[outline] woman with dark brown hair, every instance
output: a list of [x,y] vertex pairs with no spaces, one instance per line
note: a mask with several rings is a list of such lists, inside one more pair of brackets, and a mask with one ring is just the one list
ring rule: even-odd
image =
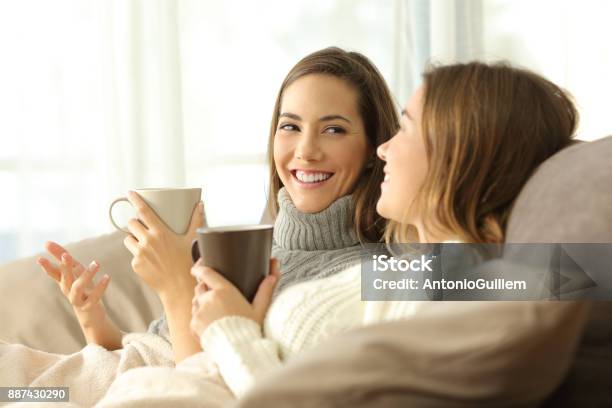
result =
[[[273,257],[279,260],[282,273],[276,292],[291,284],[332,274],[359,260],[360,243],[381,241],[385,221],[374,211],[383,175],[381,162],[375,158],[375,148],[395,132],[398,126],[398,115],[386,83],[376,67],[362,54],[331,47],[313,53],[300,60],[290,71],[281,85],[273,111],[268,145],[269,187],[268,210],[275,219]],[[203,221],[201,208],[194,211],[188,234],[175,234],[164,225],[137,194],[129,194],[129,198],[138,213],[138,219],[129,220],[128,229],[133,233],[125,238],[125,245],[134,256],[132,267],[143,281],[156,283],[151,286],[160,297],[166,315],[151,324],[150,331],[166,338],[172,343],[177,362],[200,349],[191,337],[188,328],[190,303],[195,283],[189,273],[191,265],[190,246],[197,228]],[[56,267],[43,257],[38,261],[48,274],[56,280],[72,304],[88,343],[99,344],[110,350],[121,349],[122,334],[103,310],[101,298],[110,280],[103,280],[94,288],[84,291],[101,266],[94,262],[88,269],[79,264],[59,245],[48,242],[47,249],[61,264]],[[140,220],[158,221],[144,228]]]
[[[374,159],[375,149],[395,132],[399,126],[396,108],[384,79],[371,62],[364,55],[354,52],[347,52],[333,46],[309,55],[297,63],[287,75],[280,88],[273,112],[268,145],[268,163],[270,170],[268,203],[271,213],[275,216],[278,212],[277,195],[283,186],[296,194],[293,201],[299,201],[300,211],[311,212],[325,208],[344,193],[352,191],[355,210],[354,223],[356,235],[361,242],[380,242],[385,223],[375,210],[382,178],[382,163]],[[294,121],[303,120],[288,110],[295,109],[302,110],[314,108],[331,112],[341,109],[350,113],[354,118],[351,129],[327,128],[337,134],[347,132],[350,136],[343,139],[358,138],[365,147],[365,151],[356,152],[345,149],[343,141],[336,141],[337,151],[330,151],[328,161],[340,155],[344,161],[362,169],[369,177],[352,177],[348,184],[352,188],[328,187],[320,190],[308,190],[298,193],[299,188],[293,188],[287,168],[278,167],[277,154],[283,147],[277,138],[285,138],[283,131]],[[320,116],[318,124],[335,121],[344,125],[352,123],[347,118],[337,115]],[[315,203],[301,202],[306,191],[317,191],[310,198]],[[300,89],[291,89],[294,85],[298,80],[301,84]],[[329,106],[326,110],[319,106],[323,100]],[[294,128],[302,135],[307,129]],[[303,124],[314,126],[316,122]],[[303,99],[298,101],[294,94]]]
[[326,277],[346,268],[360,259],[361,243],[381,241],[385,223],[375,209],[383,175],[381,162],[376,160],[375,149],[398,129],[398,116],[390,93],[381,75],[370,61],[363,55],[331,47],[308,55],[292,68],[280,87],[273,112],[268,145],[268,163],[270,171],[268,203],[270,212],[275,218],[274,239],[272,256],[280,261],[281,274],[276,293],[291,284],[310,279]]
[[[280,263],[281,275],[275,267],[271,276],[265,280],[253,305],[262,309],[271,297],[273,289],[278,295],[288,286],[304,281],[330,276],[359,262],[361,243],[381,241],[385,222],[374,210],[383,176],[381,162],[376,159],[375,147],[387,140],[398,129],[398,114],[385,81],[374,65],[362,54],[331,47],[310,54],[296,64],[281,85],[273,112],[269,143],[270,190],[269,201],[271,213],[275,216],[273,255]],[[0,358],[21,369],[1,374],[15,379],[14,385],[50,386],[49,378],[72,388],[71,400],[89,406],[99,400],[117,374],[134,367],[171,366],[200,351],[200,344],[190,331],[191,305],[195,280],[190,274],[191,261],[190,247],[196,230],[203,221],[202,208],[195,208],[188,234],[179,235],[166,228],[151,209],[135,194],[128,197],[137,210],[138,218],[129,221],[128,228],[131,233],[123,242],[133,255],[132,267],[142,280],[149,283],[162,300],[165,314],[151,325],[148,333],[127,336],[107,317],[101,298],[110,280],[104,278],[94,287],[93,278],[102,266],[94,262],[87,268],[74,259],[59,245],[50,242],[46,248],[59,264],[41,258],[38,263],[58,284],[72,305],[88,343],[82,351],[69,356],[48,354],[16,345],[0,344]],[[154,225],[142,225],[141,220],[157,220]],[[42,368],[30,361],[40,361],[43,357],[46,365]]]

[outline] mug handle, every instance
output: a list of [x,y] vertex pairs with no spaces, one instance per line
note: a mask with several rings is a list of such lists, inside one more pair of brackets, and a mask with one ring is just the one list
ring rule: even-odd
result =
[[200,252],[199,250],[198,243],[197,239],[196,239],[192,241],[191,250],[192,259],[195,264],[199,259],[200,257]]
[[[193,240],[191,248],[191,253],[194,264],[200,259],[200,253],[197,239]],[[198,284],[199,283],[201,282],[200,280],[196,278]]]
[[121,201],[125,201],[129,203],[129,200],[125,197],[121,197],[116,199],[110,204],[109,211],[109,217],[111,222],[115,228],[119,230],[129,234],[130,232],[129,230],[121,228],[115,222],[112,215],[112,210],[115,204]]

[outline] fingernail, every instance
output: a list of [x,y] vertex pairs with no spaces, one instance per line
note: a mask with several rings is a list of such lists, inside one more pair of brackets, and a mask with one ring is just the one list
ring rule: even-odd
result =
[[110,280],[110,276],[106,274],[102,277],[102,279],[105,283]]
[[98,266],[97,262],[95,260],[91,262],[89,266],[90,269],[92,269]]

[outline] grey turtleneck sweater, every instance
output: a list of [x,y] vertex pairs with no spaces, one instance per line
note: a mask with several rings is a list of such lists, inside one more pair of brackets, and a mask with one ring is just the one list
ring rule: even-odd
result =
[[352,196],[344,196],[332,203],[329,207],[318,213],[302,213],[294,205],[288,193],[283,187],[278,194],[279,211],[274,226],[272,256],[278,259],[280,263],[281,277],[276,289],[276,293],[293,284],[307,280],[322,278],[338,272],[360,261],[361,246],[352,227],[353,209]]
[[[272,256],[280,261],[281,278],[275,290],[275,295],[289,286],[303,281],[327,277],[360,262],[361,247],[352,226],[353,210],[352,196],[344,196],[332,203],[329,207],[318,213],[302,213],[294,205],[288,193],[283,187],[278,194],[279,211],[274,226]],[[167,320],[164,313],[161,318],[152,322],[148,331],[169,339]]]

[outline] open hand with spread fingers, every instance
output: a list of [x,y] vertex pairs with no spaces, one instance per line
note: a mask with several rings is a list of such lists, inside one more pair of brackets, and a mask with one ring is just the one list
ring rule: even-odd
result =
[[93,261],[86,267],[76,260],[60,245],[54,242],[46,242],[45,249],[59,262],[56,264],[43,257],[38,258],[37,262],[48,275],[57,282],[59,287],[72,306],[84,334],[88,342],[98,344],[109,349],[115,349],[120,347],[121,333],[107,315],[102,301],[102,297],[110,282],[110,276],[106,274],[94,284],[94,278],[100,269],[99,262]]

